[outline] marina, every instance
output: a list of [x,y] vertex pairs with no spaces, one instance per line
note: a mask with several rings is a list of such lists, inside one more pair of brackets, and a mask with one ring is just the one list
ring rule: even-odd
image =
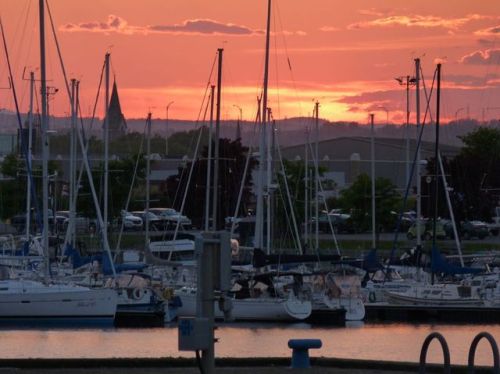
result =
[[[461,18],[397,15],[382,9],[350,9],[359,17],[377,18],[341,26],[316,26],[306,32],[285,30],[281,21],[306,11],[287,4],[284,13],[276,0],[261,0],[252,5],[252,26],[213,19],[235,5],[192,13],[191,5],[168,11],[171,2],[144,5],[142,15],[154,8],[163,19],[183,10],[196,18],[139,26],[140,17],[128,20],[110,13],[106,21],[78,22],[60,15],[82,4],[63,5],[47,0],[26,0],[23,12],[9,4],[8,31],[0,17],[4,70],[8,84],[0,94],[0,133],[9,121],[16,125],[17,145],[5,153],[0,142],[0,218],[6,222],[0,229],[0,336],[4,348],[0,356],[0,373],[18,370],[42,374],[62,370],[111,373],[123,368],[155,373],[167,366],[167,373],[253,372],[274,373],[291,369],[309,369],[311,373],[373,372],[425,372],[427,363],[435,371],[473,372],[474,365],[500,372],[500,238],[500,120],[485,121],[487,112],[497,110],[487,99],[500,97],[497,73],[488,72],[482,82],[470,65],[498,65],[499,51],[489,39],[479,42],[489,50],[462,50],[449,65],[445,58],[430,59],[421,51],[403,59],[377,43],[335,53],[374,52],[366,61],[384,59],[357,74],[385,70],[364,92],[348,92],[360,82],[354,75],[345,87],[336,80],[327,84],[299,69],[312,80],[298,83],[308,94],[295,102],[289,92],[298,94],[291,56],[308,55],[306,66],[325,61],[309,58],[309,46],[287,48],[287,43],[326,35],[343,35],[395,27],[465,36],[497,37],[500,26],[492,24],[491,9],[484,5],[484,15],[467,13]],[[166,38],[183,41],[228,37],[222,43],[170,49],[155,43],[132,76],[130,69],[143,43]],[[469,104],[457,103],[457,90],[469,91],[480,88],[482,120],[470,117]],[[407,75],[394,78],[405,90],[405,102],[388,83],[395,74],[387,67],[404,66]],[[89,31],[97,40],[117,43],[117,50],[82,41]],[[148,66],[174,62],[186,77],[165,78],[175,70]],[[189,51],[198,65],[188,71],[176,60]],[[161,96],[166,121],[152,111]],[[179,119],[168,118],[170,106],[185,112]],[[334,124],[330,105],[347,117]],[[74,61],[82,48],[93,62]],[[122,40],[142,40],[132,48],[123,48]],[[280,70],[290,75],[280,92]],[[262,69],[249,79],[249,66],[260,65]],[[127,123],[124,112],[143,110]],[[238,109],[238,119],[231,122],[229,108]],[[21,18],[12,37],[13,14]],[[126,1],[108,0],[121,11]],[[137,88],[155,85],[155,95]],[[27,35],[40,43],[33,52]],[[386,113],[385,131],[377,112]],[[450,102],[457,106],[454,118],[449,113]],[[466,109],[465,127],[457,115]],[[240,52],[239,61],[233,60],[233,46]],[[324,44],[316,46],[323,53],[332,53]],[[334,87],[343,93],[325,95]],[[342,136],[340,129],[349,129],[350,137]],[[295,108],[307,105],[307,115]],[[445,138],[452,131],[458,140]],[[199,54],[210,49],[213,57]],[[73,71],[79,65],[86,75]]]

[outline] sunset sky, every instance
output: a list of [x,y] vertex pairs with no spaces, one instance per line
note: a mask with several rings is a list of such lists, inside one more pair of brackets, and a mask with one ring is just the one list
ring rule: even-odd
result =
[[[470,117],[481,119],[500,118],[500,3],[496,0],[424,0],[416,1],[384,0],[273,0],[269,104],[276,118],[311,115],[314,100],[321,102],[321,117],[331,120],[352,120],[366,122],[368,111],[375,111],[380,121],[385,120],[388,111],[391,122],[401,123],[404,119],[405,91],[394,78],[413,74],[413,59],[420,56],[426,83],[429,87],[437,60],[443,61],[443,114],[448,119],[465,118],[468,106]],[[267,0],[84,0],[49,0],[68,75],[81,80],[83,114],[88,115],[93,104],[105,53],[111,51],[112,69],[118,85],[124,114],[128,118],[144,118],[150,109],[155,117],[165,117],[165,106],[173,100],[168,116],[178,119],[197,119],[217,48],[224,48],[222,119],[235,119],[239,114],[238,106],[242,108],[244,120],[255,118],[256,99],[262,88]],[[28,108],[28,83],[21,79],[24,68],[36,69],[39,64],[38,37],[38,0],[1,0],[1,12],[23,112]],[[49,85],[60,89],[50,102],[51,113],[63,115],[69,111],[56,51],[47,16],[48,72]],[[13,109],[13,103],[9,90],[0,90],[0,108]],[[3,50],[0,59],[0,88],[9,85]]]

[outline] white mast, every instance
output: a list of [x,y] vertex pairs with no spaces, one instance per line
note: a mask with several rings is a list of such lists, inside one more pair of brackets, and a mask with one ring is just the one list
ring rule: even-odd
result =
[[421,147],[419,143],[420,129],[420,64],[420,60],[418,57],[415,61],[415,75],[416,83],[415,81],[416,91],[416,117],[417,139],[417,158],[416,162],[417,170],[416,176],[417,190],[417,208],[416,227],[417,249],[418,253],[421,249],[421,207],[421,166],[420,162],[421,158],[421,153],[420,151]]
[[[31,173],[32,169],[32,140],[33,118],[33,112],[34,90],[34,72],[30,72],[30,107],[28,117],[28,145],[27,154],[28,172]],[[29,243],[30,236],[31,226],[30,228],[31,220],[31,176],[29,175],[27,176],[26,215],[26,239]]]
[[376,191],[375,186],[375,143],[374,138],[375,140],[374,123],[374,114],[370,114],[371,132],[371,202],[372,224],[372,249],[376,249],[376,204],[375,195]]
[[43,212],[43,229],[42,240],[45,257],[45,262],[44,271],[45,281],[47,281],[49,276],[49,268],[50,264],[49,255],[49,241],[48,234],[49,230],[48,209],[48,159],[49,155],[47,127],[47,97],[46,74],[45,47],[44,12],[44,0],[39,0],[39,7],[40,51],[41,88],[41,104],[42,108],[41,119],[42,147],[42,190]]

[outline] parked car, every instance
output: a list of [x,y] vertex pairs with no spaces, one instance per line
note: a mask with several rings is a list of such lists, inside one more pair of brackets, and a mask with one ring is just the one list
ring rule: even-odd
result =
[[[337,213],[328,213],[322,212],[318,218],[318,227],[320,232],[327,233],[331,232],[330,222],[336,233],[340,234],[343,233],[356,233],[355,227],[349,214]],[[315,229],[315,217],[312,217],[309,221],[309,229],[312,233]]]
[[119,224],[123,223],[124,230],[142,230],[143,226],[143,221],[141,218],[136,216],[129,212],[122,210],[121,212],[121,216],[119,220]]
[[164,221],[159,217],[157,215],[150,211],[149,212],[143,211],[132,211],[131,214],[142,219],[144,230],[146,227],[146,218],[148,218],[149,222],[149,229],[152,230],[159,230],[164,229]]
[[[430,240],[433,236],[433,224],[432,220],[427,220],[425,223],[423,222],[420,223],[421,227],[421,238],[425,240]],[[439,221],[436,224],[436,239],[446,239],[446,233],[443,226],[443,222]],[[417,222],[413,223],[407,232],[407,239],[411,240],[415,239],[417,235]]]
[[[95,229],[96,223],[88,218],[78,214],[75,214],[75,222],[76,232],[80,232],[82,233],[90,231]],[[59,231],[65,231],[69,225],[70,215],[70,211],[56,211],[56,223]]]
[[472,220],[474,221],[466,221],[462,223],[461,228],[461,234],[464,239],[469,239],[475,237],[482,239],[486,238],[489,234],[489,230],[487,224],[481,221]]
[[172,208],[150,208],[149,211],[157,216],[161,219],[165,221],[165,228],[171,228],[175,226],[179,220],[181,226],[185,229],[191,228],[192,223],[190,219],[186,216],[181,214]]

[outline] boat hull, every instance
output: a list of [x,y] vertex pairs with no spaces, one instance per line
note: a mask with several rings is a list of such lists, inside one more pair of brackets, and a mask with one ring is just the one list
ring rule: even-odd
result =
[[[232,310],[231,315],[233,320],[240,321],[284,321],[303,320],[309,317],[312,310],[310,301],[302,301],[297,299],[261,298],[250,298],[248,299],[232,299]],[[177,311],[178,316],[196,316],[196,293],[175,293],[181,298],[182,304]],[[216,303],[214,305],[215,318],[219,319],[223,319],[224,315],[219,309]]]
[[110,289],[91,289],[80,287],[49,285],[33,282],[1,281],[0,286],[0,319],[47,319],[76,320],[80,319],[102,321],[109,320],[112,324],[116,311],[117,300],[115,291]]

